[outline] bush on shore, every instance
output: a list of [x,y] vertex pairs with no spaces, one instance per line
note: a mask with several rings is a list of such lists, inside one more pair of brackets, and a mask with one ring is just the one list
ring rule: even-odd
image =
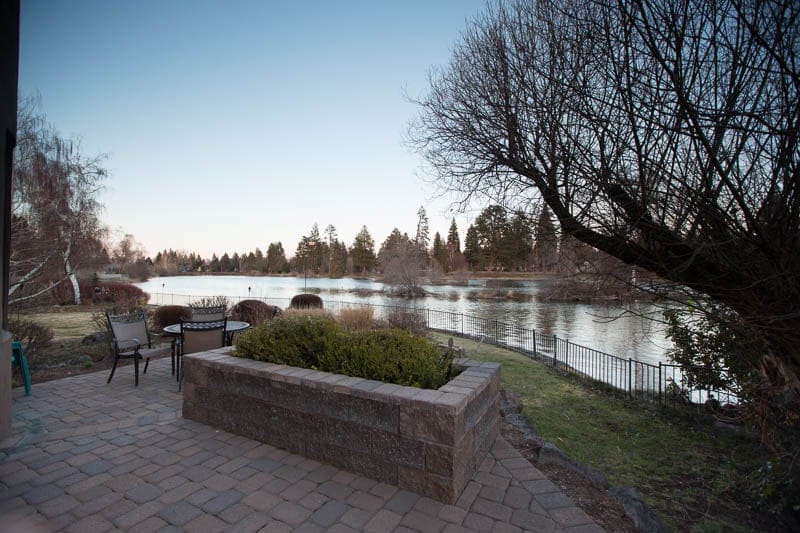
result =
[[258,325],[275,317],[281,314],[281,309],[275,306],[270,305],[260,300],[249,299],[247,300],[242,300],[231,308],[230,317],[234,320],[247,322],[254,326]]

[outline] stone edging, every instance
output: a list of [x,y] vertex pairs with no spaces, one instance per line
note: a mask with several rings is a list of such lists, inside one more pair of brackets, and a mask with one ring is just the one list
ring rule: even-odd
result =
[[531,444],[538,449],[537,462],[542,463],[553,463],[568,469],[583,477],[596,488],[606,492],[621,503],[625,513],[639,530],[658,533],[667,533],[669,530],[655,511],[647,505],[639,492],[633,487],[612,487],[604,473],[597,469],[579,462],[567,455],[554,445],[545,441],[533,428],[526,417],[522,413],[517,401],[508,398],[509,393],[503,390],[501,396],[501,413],[505,420],[522,433],[523,441]]
[[449,503],[454,503],[485,457],[499,432],[500,364],[482,363],[457,358],[452,365],[462,372],[437,390],[420,389],[234,357],[232,347],[184,356],[183,417],[194,420],[257,440]]

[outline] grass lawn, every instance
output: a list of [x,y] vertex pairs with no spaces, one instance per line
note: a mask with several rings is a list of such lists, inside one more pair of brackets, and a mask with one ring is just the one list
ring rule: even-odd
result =
[[[48,326],[53,329],[54,336],[54,340],[80,339],[96,330],[92,320],[92,311],[76,311],[71,312],[46,313],[41,312],[26,314],[20,314],[20,318],[36,322],[40,324]],[[9,319],[17,318],[16,315]]]
[[[502,385],[517,395],[531,424],[541,436],[575,459],[603,471],[614,486],[634,485],[671,528],[680,530],[727,531],[770,529],[775,527],[770,518],[759,513],[757,504],[747,490],[747,477],[764,464],[766,457],[759,448],[757,439],[747,434],[715,429],[712,417],[692,410],[688,412],[631,402],[625,398],[600,386],[596,388],[576,378],[564,376],[543,364],[507,350],[455,337],[455,344],[464,347],[468,358],[502,363]],[[437,340],[446,342],[448,335],[436,334]]]

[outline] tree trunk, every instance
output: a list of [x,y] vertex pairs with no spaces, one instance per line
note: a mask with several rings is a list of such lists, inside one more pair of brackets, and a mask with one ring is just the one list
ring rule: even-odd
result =
[[72,240],[69,239],[63,256],[64,262],[65,274],[72,284],[74,296],[74,302],[77,306],[81,304],[81,296],[80,287],[78,281],[71,264],[71,254]]

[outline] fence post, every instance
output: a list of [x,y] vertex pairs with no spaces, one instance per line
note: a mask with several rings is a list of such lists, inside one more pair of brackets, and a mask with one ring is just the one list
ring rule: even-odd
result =
[[557,349],[558,345],[557,340],[558,342],[557,335],[553,334],[553,366],[557,368],[557,354],[558,350]]
[[536,333],[535,329],[532,329],[533,341],[533,355],[538,358],[537,352],[536,341]]
[[658,387],[659,401],[659,405],[663,405],[662,400],[662,363],[660,360],[658,363],[658,372],[659,370],[658,377],[659,383]]
[[499,345],[499,321],[497,320],[495,320],[495,344],[498,345]]
[[632,390],[632,358],[628,358],[628,379],[629,397],[631,398],[633,397]]

